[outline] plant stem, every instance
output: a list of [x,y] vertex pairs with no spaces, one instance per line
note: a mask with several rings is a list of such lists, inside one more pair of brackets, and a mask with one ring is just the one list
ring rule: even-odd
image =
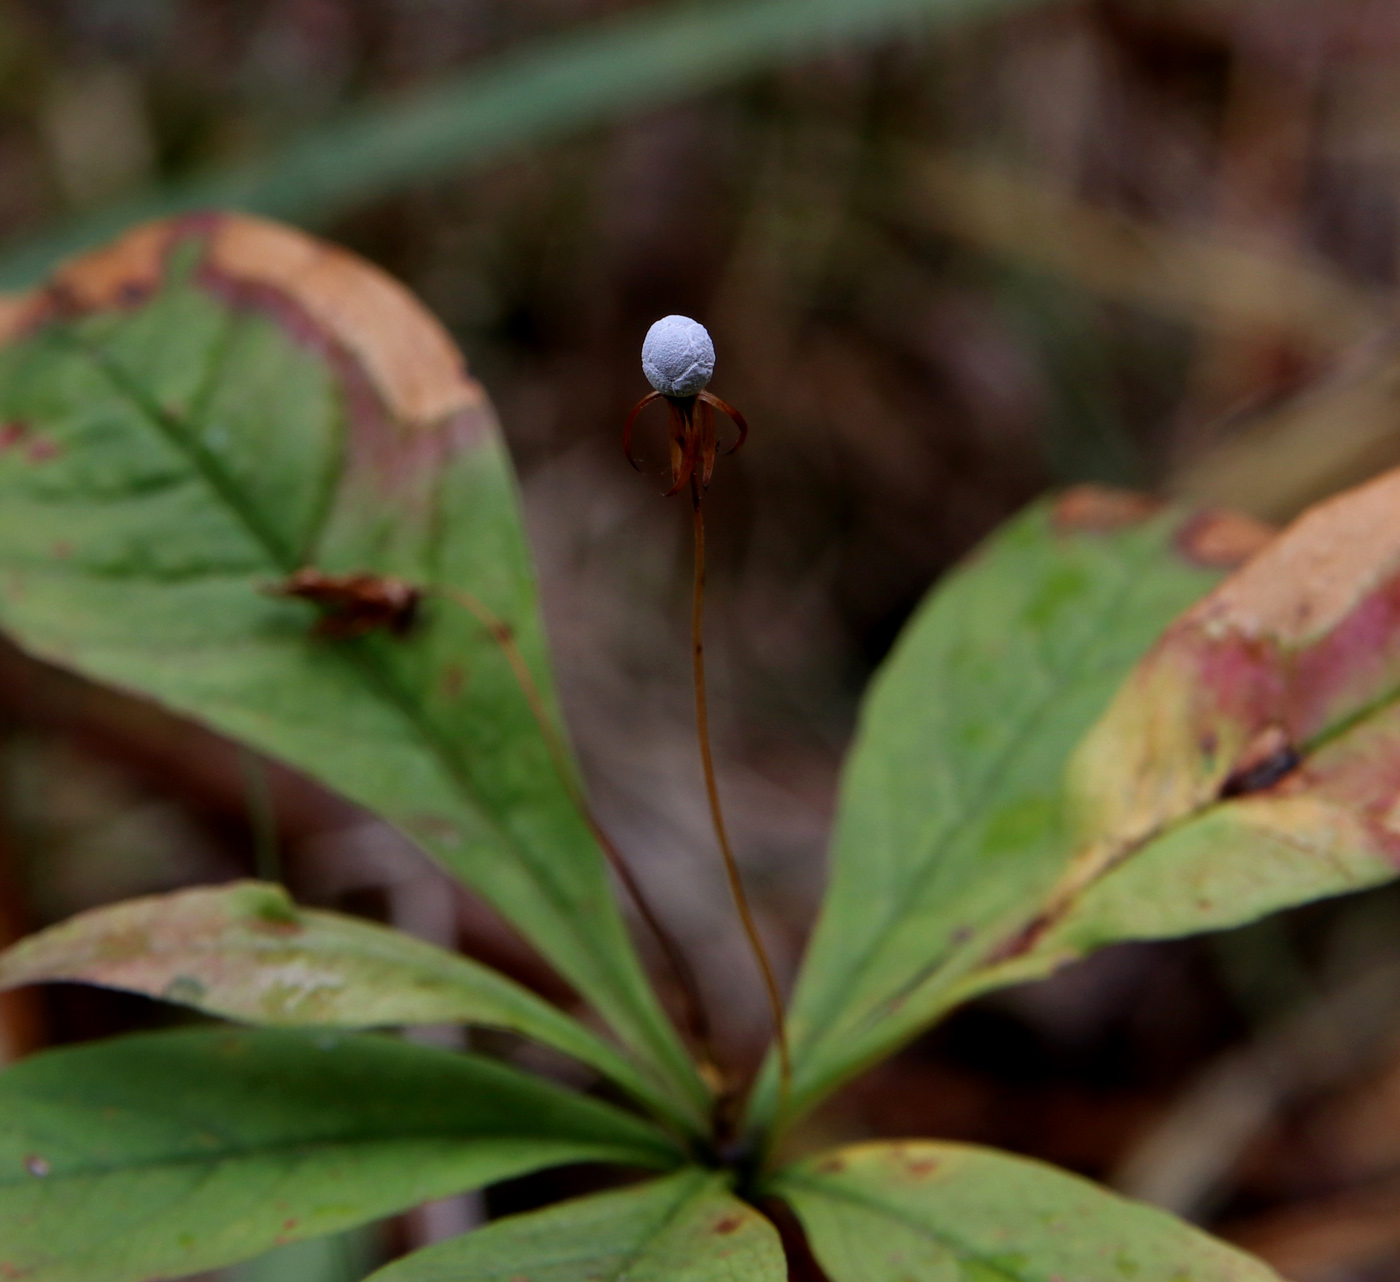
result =
[[694,972],[678,941],[673,937],[651,905],[625,857],[593,813],[575,773],[572,759],[509,625],[475,597],[459,589],[438,585],[434,590],[454,601],[481,622],[502,651],[522,692],[544,740],[553,765],[570,798],[658,944],[677,983],[682,999],[686,1029],[697,1045],[707,1066],[717,1072],[710,1022]]
[[283,877],[278,838],[276,814],[269,781],[263,761],[250,749],[240,746],[238,750],[239,764],[243,777],[248,818],[254,840],[255,868],[259,879],[271,882],[281,882]]
[[761,974],[767,995],[779,1061],[779,1115],[785,1110],[792,1075],[783,1001],[774,971],[758,931],[727,834],[712,757],[707,706],[703,634],[703,612],[705,581],[705,532],[700,484],[692,473],[690,480],[694,533],[694,565],[692,631],[693,666],[697,732],[711,817],[733,900]]

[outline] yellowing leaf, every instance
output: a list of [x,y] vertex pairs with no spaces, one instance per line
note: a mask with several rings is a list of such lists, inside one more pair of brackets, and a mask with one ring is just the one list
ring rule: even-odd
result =
[[1078,848],[1040,914],[1010,951],[1035,966],[1052,955],[1080,952],[1112,938],[1177,934],[1240,922],[1278,905],[1267,884],[1283,867],[1327,893],[1388,880],[1400,869],[1400,472],[1393,472],[1309,510],[1257,557],[1177,621],[1132,674],[1072,760],[1067,778]]
[[298,907],[279,885],[246,882],[220,887],[191,889],[97,908],[23,940],[0,954],[0,990],[38,982],[78,981],[136,992],[253,1025],[370,1028],[451,1022],[493,1026],[527,1035],[589,1064],[664,1110],[648,1080],[625,1058],[555,1007],[491,969],[390,928],[343,915]]
[[[109,247],[64,265],[50,283],[4,313],[0,359],[0,626],[30,653],[156,700],[297,767],[393,821],[506,916],[608,1021],[676,1114],[699,1126],[709,1097],[651,991],[612,895],[606,865],[495,635],[457,602],[464,594],[505,623],[533,673],[549,716],[555,715],[535,588],[509,460],[482,389],[468,377],[446,333],[401,286],[356,257],[274,224],[240,216],[201,215],[140,226]],[[336,637],[314,603],[277,595],[278,586],[306,567],[325,575],[391,577],[423,594],[411,627]]]

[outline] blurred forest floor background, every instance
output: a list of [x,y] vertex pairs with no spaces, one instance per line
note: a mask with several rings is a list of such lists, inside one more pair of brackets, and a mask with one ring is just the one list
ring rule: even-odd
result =
[[[688,7],[578,0],[0,0],[0,278],[15,286],[107,212],[199,198],[169,184],[284,160],[248,205],[295,217],[401,277],[449,325],[494,400],[519,468],[569,720],[601,813],[699,965],[735,1062],[758,1055],[766,1020],[713,851],[693,737],[688,664],[688,514],[650,477],[633,474],[619,454],[621,420],[642,391],[639,344],[651,320],[682,311],[710,327],[719,352],[715,389],[747,414],[754,436],[713,487],[710,633],[720,774],[743,864],[776,954],[790,978],[824,886],[824,840],[861,689],[924,590],[995,525],[1047,487],[1085,479],[1201,499],[1284,521],[1309,501],[1400,461],[1400,7],[1391,0],[1106,0],[1082,3],[866,2],[859,22],[824,0],[817,35],[797,0]],[[1055,1161],[1175,1210],[1260,1253],[1297,1282],[1400,1280],[1400,891],[1386,889],[1310,907],[1219,938],[1114,948],[1050,981],[979,1002],[832,1101],[799,1143],[921,1133],[992,1143]],[[302,779],[164,714],[0,650],[0,932],[8,937],[115,898],[259,872],[282,876],[301,900],[368,914],[487,959],[564,1001],[568,996],[513,935],[393,834]],[[415,1214],[378,1234],[298,1247],[226,1276],[350,1282],[383,1256],[540,1197],[540,1178]],[[6,999],[3,1054],[172,1019],[153,1003],[59,987]],[[397,167],[373,114],[485,69],[500,116]],[[755,56],[716,52],[701,72],[640,94],[650,54],[722,33],[746,11],[769,15]],[[536,77],[561,98],[552,124],[520,123],[542,91],[507,83],[533,49],[559,51]],[[348,119],[370,142],[345,152],[298,143]],[[580,32],[606,50],[569,80],[569,44]]]

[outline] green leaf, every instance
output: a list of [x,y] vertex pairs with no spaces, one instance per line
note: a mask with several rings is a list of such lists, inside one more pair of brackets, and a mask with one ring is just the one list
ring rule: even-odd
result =
[[364,1034],[200,1030],[137,1036],[40,1054],[0,1074],[0,1275],[35,1282],[127,1282],[190,1273],[251,1257],[281,1243],[322,1235],[452,1193],[554,1164],[593,1160],[668,1167],[678,1155],[652,1127],[609,1106],[565,1092],[489,1061]]
[[361,1282],[383,1257],[379,1244],[379,1225],[369,1225],[328,1236],[291,1243],[221,1272],[220,1282]]
[[190,889],[94,909],[19,942],[0,954],[0,990],[38,982],[77,981],[136,992],[250,1024],[272,1026],[317,1026],[356,1029],[442,1023],[467,1023],[502,1028],[534,1038],[597,1069],[660,1109],[665,1103],[631,1063],[568,1016],[496,971],[393,929],[343,915],[299,908],[279,885],[245,881],[224,887]]
[[[544,641],[510,463],[481,388],[467,378],[446,334],[401,287],[354,257],[267,222],[213,215],[138,228],[111,248],[72,263],[13,313],[0,362],[0,625],[31,653],[156,699],[303,770],[395,822],[511,920],[611,1024],[655,1082],[697,1126],[709,1098],[645,978],[611,893],[605,863],[495,634],[477,618],[485,609],[508,628],[554,718]],[[316,634],[317,607],[269,592],[303,565],[334,575],[368,571],[428,591],[406,635],[383,628],[343,641]]]
[[393,102],[371,104],[297,138],[270,155],[147,192],[61,226],[9,251],[0,267],[0,284],[27,285],[64,255],[89,246],[144,218],[212,207],[233,207],[317,226],[341,212],[423,179],[460,176],[468,165],[487,163],[507,151],[562,136],[844,44],[877,40],[907,29],[1023,7],[1033,0],[714,0],[705,4],[650,4],[517,49]]
[[790,1203],[801,1220],[818,1261],[834,1282],[1047,1282],[1057,1279],[1133,1282],[1276,1282],[1276,1275],[1263,1263],[1214,1239],[1166,1213],[1113,1195],[1089,1182],[1037,1162],[962,1144],[911,1141],[862,1144],[812,1158],[777,1175],[770,1190]]
[[[789,1026],[795,1071],[789,1119],[849,1076],[916,1033],[949,1004],[954,986],[1042,907],[1066,859],[1062,779],[1066,757],[1111,699],[1115,687],[1171,619],[1219,580],[1220,565],[1257,546],[1267,533],[1240,518],[1159,509],[1148,501],[1118,492],[1083,489],[1035,506],[1007,525],[934,590],[908,627],[872,685],[843,783],[833,846],[831,886],[793,1000]],[[771,1063],[753,1112],[759,1123],[772,1118],[777,1104]]]
[[424,1249],[372,1275],[371,1282],[539,1282],[735,1282],[783,1282],[787,1275],[782,1246],[771,1222],[727,1192],[723,1176],[692,1168],[658,1181],[617,1192],[593,1196],[495,1222],[470,1234]]

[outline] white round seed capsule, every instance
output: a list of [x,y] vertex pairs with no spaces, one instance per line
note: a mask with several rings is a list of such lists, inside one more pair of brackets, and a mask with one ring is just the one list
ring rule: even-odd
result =
[[642,355],[643,372],[654,389],[664,395],[682,397],[695,395],[707,385],[713,374],[715,355],[712,340],[704,327],[690,318],[671,314],[659,320],[650,327],[643,344]]

